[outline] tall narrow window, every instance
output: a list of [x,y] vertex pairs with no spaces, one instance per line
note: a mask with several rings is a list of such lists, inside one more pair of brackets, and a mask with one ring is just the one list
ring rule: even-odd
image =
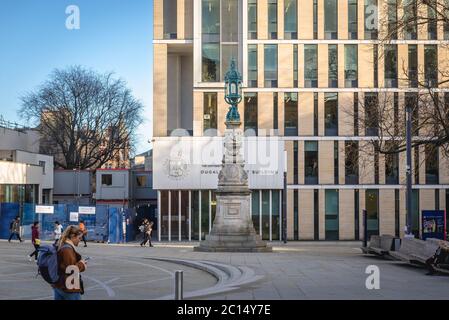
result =
[[277,0],[268,0],[268,35],[269,39],[277,39],[278,18],[277,17],[278,13],[277,10]]
[[417,45],[408,45],[408,74],[409,86],[414,88],[418,87],[418,56]]
[[220,0],[202,0],[202,78],[203,82],[218,82],[220,79],[220,30],[221,26],[220,11]]
[[379,126],[378,121],[378,93],[365,93],[364,110],[365,108],[365,136],[378,136],[378,130]]
[[384,50],[385,61],[384,65],[385,87],[390,88],[397,88],[398,84],[398,74],[397,70],[398,66],[397,57],[397,45],[387,44]]
[[405,105],[406,107],[410,106],[412,111],[412,135],[414,136],[418,136],[419,134],[419,113],[418,94],[415,92],[406,92],[405,95]]
[[177,0],[164,0],[163,3],[164,27],[164,39],[177,39]]
[[339,184],[339,141],[334,141],[334,184],[337,185]]
[[297,0],[284,0],[284,38],[288,40],[295,39],[297,39],[298,31],[297,33],[298,28],[297,21],[298,21],[297,16]]
[[257,136],[258,132],[258,98],[257,93],[245,93],[244,100],[244,130],[246,135],[251,136]]
[[417,15],[418,17],[417,8],[417,1],[415,0],[404,0],[403,2],[404,12],[402,24],[404,25],[404,34],[405,40],[417,40]]
[[348,0],[348,39],[349,39],[353,40],[358,39],[358,1],[356,0]]
[[314,241],[319,241],[320,234],[319,213],[319,190],[315,189],[314,192],[313,202],[314,220]]
[[258,52],[257,45],[248,45],[248,87],[254,88],[258,87]]
[[379,234],[379,190],[375,189],[367,189],[365,198],[367,203],[365,205],[367,213],[367,225],[368,223],[367,229],[368,237]]
[[339,190],[325,190],[325,237],[327,241],[333,240],[334,241],[339,240]]
[[318,39],[318,0],[313,0],[313,33],[314,39]]
[[294,241],[299,240],[299,209],[298,198],[299,200],[298,194],[298,190],[294,190],[294,215],[293,219],[294,227],[293,225],[294,237]]
[[438,147],[435,146],[431,144],[426,144],[425,149],[425,162],[426,180],[426,184],[439,184],[439,157],[438,153],[439,151]]
[[359,150],[358,141],[346,141],[345,144],[345,184],[351,185],[355,185],[359,183]]
[[284,124],[285,136],[298,136],[298,93],[285,93],[284,99],[285,111],[285,120]]
[[338,136],[338,93],[325,93],[325,115],[324,113],[325,119],[325,136]]
[[207,136],[217,136],[217,93],[204,93],[203,117],[203,130],[204,130],[203,134]]
[[420,154],[419,149],[418,147],[414,147],[413,151],[414,155],[413,154],[414,160],[414,166],[413,170],[414,174],[414,180],[415,178],[414,184],[420,184],[420,175],[419,171],[421,163],[420,160]]
[[378,5],[377,0],[365,0],[365,17],[364,21],[365,27],[365,40],[377,40],[378,38]]
[[318,184],[318,142],[316,141],[305,141],[305,161],[304,165],[305,171],[305,185],[311,185]]
[[248,0],[248,39],[257,39],[257,0]]
[[393,39],[397,39],[397,31],[398,27],[397,20],[397,9],[398,11],[397,4],[397,0],[389,0],[387,1],[388,27],[388,32],[389,38]]
[[398,153],[394,153],[394,144],[390,143],[388,143],[386,147],[386,149],[391,151],[392,153],[390,153],[385,154],[385,168],[386,184],[391,185],[398,185],[399,183],[399,155]]
[[393,100],[394,107],[393,114],[394,112],[393,118],[394,116],[394,135],[397,136],[399,135],[399,127],[400,123],[399,114],[399,95],[396,91],[394,94],[394,102]]
[[278,86],[278,49],[277,45],[265,45],[264,48],[265,55],[264,62],[265,68],[264,72],[265,78],[265,88],[274,88]]
[[437,13],[436,15],[437,1],[435,0],[428,0],[427,12],[428,18],[428,24],[427,22],[428,30],[428,40],[436,40],[437,38]]
[[295,185],[299,184],[299,169],[298,165],[299,153],[299,145],[298,141],[294,141],[293,144],[293,152],[294,150],[293,157],[293,182]]
[[293,47],[293,77],[294,85],[295,89],[299,84],[298,80],[298,45],[295,44]]
[[437,46],[435,45],[425,45],[424,48],[424,53],[425,55],[424,59],[425,79],[427,86],[432,87],[437,87],[438,85],[438,59]]
[[374,64],[373,68],[374,76],[373,74],[374,82],[374,87],[377,88],[378,88],[378,76],[379,72],[378,71],[379,59],[378,44],[374,44],[373,47],[373,60]]
[[328,71],[329,72],[328,79],[329,83],[328,84],[329,88],[337,88],[338,86],[338,46],[336,45],[328,45],[328,64],[329,62]]
[[318,100],[319,96],[318,93],[314,93],[314,115],[313,113],[314,124],[313,129],[314,127],[314,136],[318,136],[319,132],[318,131],[318,106],[319,102]]
[[325,39],[337,39],[338,37],[338,7],[337,0],[324,0],[324,20],[325,18],[324,25],[324,31]]
[[305,84],[304,82],[306,88],[316,88],[318,85],[318,60],[317,45],[304,45],[304,78]]
[[236,60],[238,69],[239,65],[238,43],[239,39],[238,28],[239,15],[238,0],[221,0],[221,12],[222,28],[221,32],[222,52],[221,81],[224,81],[224,77],[230,66],[230,62],[233,57]]
[[275,92],[273,94],[273,128],[274,130],[278,130],[279,128],[279,124],[278,126],[279,120],[279,115],[278,117],[279,112],[278,107],[278,94],[279,93]]
[[351,45],[345,45],[345,87],[350,88],[358,87],[358,58],[357,45]]
[[356,91],[354,94],[354,102],[353,106],[354,112],[354,136],[359,136],[359,101],[358,94]]

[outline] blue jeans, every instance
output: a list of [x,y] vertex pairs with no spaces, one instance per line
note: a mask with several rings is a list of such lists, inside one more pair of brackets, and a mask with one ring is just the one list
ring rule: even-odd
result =
[[62,289],[53,288],[54,292],[54,300],[81,300],[81,294],[79,293],[68,293],[61,290]]

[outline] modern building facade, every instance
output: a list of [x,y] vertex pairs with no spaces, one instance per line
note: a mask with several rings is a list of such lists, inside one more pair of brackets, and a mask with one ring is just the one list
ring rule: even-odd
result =
[[39,154],[39,135],[36,131],[16,126],[12,126],[4,121],[0,121],[0,203],[39,204],[47,204],[52,203],[53,189],[53,157],[41,154]]
[[[188,135],[194,140],[223,135],[225,118],[228,108],[224,100],[224,76],[231,58],[235,58],[243,78],[244,99],[239,106],[246,135],[279,137],[287,153],[287,235],[290,240],[357,240],[363,238],[362,211],[367,210],[369,234],[387,234],[403,236],[406,207],[405,181],[406,163],[405,153],[391,156],[369,154],[360,151],[369,147],[377,129],[361,126],[357,114],[371,110],[358,110],[374,102],[378,104],[379,94],[387,94],[399,110],[403,110],[410,94],[417,93],[417,82],[437,83],[445,80],[435,70],[436,65],[444,67],[448,60],[449,29],[441,25],[430,25],[408,30],[386,45],[378,40],[394,28],[394,23],[414,8],[411,1],[366,0],[154,0],[154,94],[153,115],[155,168],[154,175],[163,178],[164,170],[157,170],[157,161],[166,150],[158,146],[163,142],[186,139],[172,136]],[[191,187],[174,183],[169,187],[157,187],[161,239],[178,240],[202,240],[210,229],[215,211],[214,190],[200,187],[193,183]],[[421,210],[445,210],[449,204],[449,163],[442,151],[430,152],[424,146],[414,150],[413,221],[415,234],[421,232]],[[251,212],[256,229],[267,240],[280,240],[282,212],[281,208],[282,188],[254,187]],[[167,166],[174,171],[165,178],[177,181],[188,168],[182,166],[174,167],[171,162]],[[437,89],[444,92],[449,88],[446,84]],[[402,69],[409,73],[407,79],[401,75]]]

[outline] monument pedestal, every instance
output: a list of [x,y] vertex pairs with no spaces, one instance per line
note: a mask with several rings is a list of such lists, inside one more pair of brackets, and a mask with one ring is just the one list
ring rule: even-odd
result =
[[251,192],[248,187],[248,177],[244,169],[244,160],[241,154],[242,140],[243,133],[240,127],[241,122],[226,122],[227,128],[225,132],[223,164],[219,176],[219,181],[217,193],[217,210],[215,220],[210,234],[206,236],[206,240],[201,242],[199,247],[194,248],[195,251],[206,252],[271,252],[272,248],[267,246],[266,242],[262,240],[255,230],[253,224],[250,211]]

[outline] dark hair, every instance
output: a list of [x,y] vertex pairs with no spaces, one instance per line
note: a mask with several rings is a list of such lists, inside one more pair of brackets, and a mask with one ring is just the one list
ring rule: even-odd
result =
[[81,223],[84,223],[84,221],[82,220],[78,221]]
[[35,221],[33,224],[33,226],[37,226],[39,223],[39,221]]
[[59,221],[56,221],[55,224],[59,225],[60,224]]
[[16,216],[15,220],[16,219],[20,219],[20,216]]

